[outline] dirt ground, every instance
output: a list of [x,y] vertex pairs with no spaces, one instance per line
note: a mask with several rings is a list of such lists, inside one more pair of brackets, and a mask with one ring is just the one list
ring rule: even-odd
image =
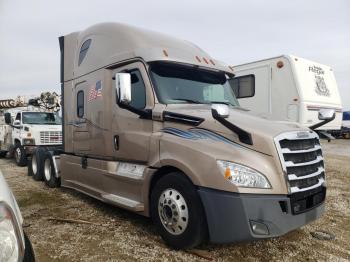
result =
[[[326,162],[327,180],[328,187],[326,205],[326,213],[321,219],[279,238],[247,243],[224,245],[205,245],[194,251],[175,251],[167,248],[157,234],[150,219],[113,207],[71,190],[61,188],[57,189],[51,189],[27,176],[27,169],[18,167],[9,159],[0,159],[0,167],[18,202],[24,219],[24,227],[30,238],[35,250],[37,261],[205,261],[209,260],[218,261],[350,261],[350,140],[337,140],[330,143],[324,142],[323,145]],[[319,230],[327,231],[336,237],[332,240],[320,240],[314,237],[312,233]],[[51,220],[49,218],[63,218],[89,221],[89,224],[70,223]]]

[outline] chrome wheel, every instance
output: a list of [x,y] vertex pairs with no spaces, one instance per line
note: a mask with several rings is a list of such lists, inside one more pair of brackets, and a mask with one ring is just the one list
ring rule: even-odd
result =
[[161,222],[165,228],[168,232],[174,235],[178,235],[182,234],[185,230],[188,224],[189,215],[188,214],[188,209],[187,204],[184,197],[177,190],[169,188],[163,191],[159,198],[158,205],[158,211]]
[[44,174],[46,181],[50,181],[51,179],[52,172],[51,171],[51,165],[50,160],[51,159],[47,158],[44,163]]
[[19,163],[21,158],[21,153],[22,155],[21,150],[18,146],[18,148],[16,148],[15,153],[15,158],[17,163]]
[[37,162],[35,154],[32,156],[32,168],[33,174],[36,174],[38,169],[37,164]]

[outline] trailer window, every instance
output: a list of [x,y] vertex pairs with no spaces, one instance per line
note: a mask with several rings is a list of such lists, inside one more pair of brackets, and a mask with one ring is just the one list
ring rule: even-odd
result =
[[244,75],[246,76],[242,76],[236,77],[230,80],[233,90],[237,98],[244,98],[253,97],[255,94],[255,76],[253,75]]
[[84,59],[86,55],[91,43],[91,39],[86,40],[83,44],[82,44],[79,55],[78,66],[80,66],[80,65]]
[[80,90],[77,94],[77,115],[80,119],[81,118],[84,116],[84,91]]

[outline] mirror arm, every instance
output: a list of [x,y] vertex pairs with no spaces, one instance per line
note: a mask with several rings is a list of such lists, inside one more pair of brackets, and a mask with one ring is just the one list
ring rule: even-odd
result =
[[252,138],[250,133],[242,129],[228,121],[225,118],[221,117],[215,109],[212,109],[212,114],[213,118],[219,122],[224,126],[238,135],[239,140],[243,143],[250,145],[254,145],[253,144]]
[[334,113],[332,117],[333,118],[327,119],[316,124],[309,127],[311,130],[314,130],[334,120],[335,118],[335,114]]
[[141,119],[152,119],[152,110],[150,109],[138,109],[127,104],[122,103],[118,103],[119,107],[127,110],[140,116]]

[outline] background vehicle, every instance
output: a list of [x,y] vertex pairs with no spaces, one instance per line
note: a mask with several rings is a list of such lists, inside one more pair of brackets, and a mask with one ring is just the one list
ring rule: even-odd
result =
[[22,228],[23,220],[18,206],[15,199],[4,178],[0,170],[0,261],[13,262],[21,261],[28,262],[35,261],[33,249],[29,239],[25,233]]
[[[305,127],[310,127],[320,122],[318,116],[319,111],[323,109],[334,109],[336,113],[335,119],[317,128],[318,131],[323,130],[338,130],[341,128],[342,114],[342,106],[337,85],[332,68],[306,59],[290,55],[284,55],[276,57],[234,66],[235,77],[232,82],[235,93],[242,107],[249,109],[260,114],[271,114],[273,119],[296,122]],[[321,133],[327,135],[326,131]]]
[[[194,247],[209,238],[213,243],[222,243],[251,240],[277,236],[302,226],[320,217],[324,211],[324,203],[326,190],[323,158],[317,134],[306,128],[264,119],[240,107],[229,83],[233,76],[232,69],[216,60],[192,43],[154,32],[116,23],[106,23],[93,26],[83,31],[70,34],[59,38],[61,54],[61,75],[63,106],[63,151],[47,151],[35,150],[36,160],[27,166],[34,177],[42,177],[49,187],[63,186],[74,189],[106,202],[152,218],[160,234],[167,244],[176,249]],[[334,116],[334,110],[320,112],[326,122]]]
[[343,114],[343,118],[342,125],[340,130],[332,130],[331,132],[332,136],[336,137],[337,138],[344,138],[349,139],[350,137],[350,111],[344,111]]
[[43,93],[40,98],[32,99],[27,103],[23,97],[19,97],[15,100],[0,100],[0,151],[3,156],[7,153],[13,154],[16,162],[20,166],[25,166],[27,162],[27,156],[31,154],[34,148],[43,146],[48,147],[56,147],[62,145],[62,134],[61,119],[56,112],[59,110],[58,94]]

